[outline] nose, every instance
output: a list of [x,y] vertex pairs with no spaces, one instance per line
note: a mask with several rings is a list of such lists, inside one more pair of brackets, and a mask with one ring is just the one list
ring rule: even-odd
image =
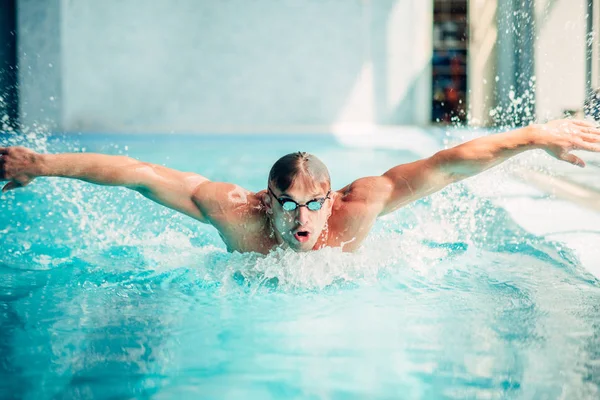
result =
[[307,207],[298,207],[296,217],[296,223],[297,223],[302,226],[307,224],[309,219],[309,212],[310,212]]

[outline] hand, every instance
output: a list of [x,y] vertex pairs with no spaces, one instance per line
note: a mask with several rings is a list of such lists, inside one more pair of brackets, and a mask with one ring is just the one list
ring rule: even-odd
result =
[[41,155],[24,147],[8,147],[6,148],[0,147],[0,181],[9,181],[2,189],[3,193],[9,190],[26,186],[36,177],[41,175]]
[[545,124],[531,126],[534,131],[534,142],[536,146],[543,149],[548,153],[557,159],[562,160],[581,167],[585,167],[585,162],[580,158],[570,153],[573,150],[585,150],[595,152],[600,152],[600,131],[596,124],[587,121],[563,119],[549,122]]

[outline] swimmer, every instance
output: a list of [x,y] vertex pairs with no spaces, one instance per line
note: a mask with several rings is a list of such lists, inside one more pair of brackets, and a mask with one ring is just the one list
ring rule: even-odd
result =
[[327,246],[341,247],[343,251],[352,251],[358,248],[368,234],[376,219],[462,179],[475,175],[527,150],[542,149],[556,158],[581,167],[585,166],[584,161],[570,152],[576,150],[600,152],[600,130],[591,122],[575,120],[558,120],[479,138],[439,152],[428,158],[393,167],[381,176],[363,177],[336,191],[331,188],[328,169],[316,156],[302,152],[288,154],[279,159],[272,167],[264,190],[254,193],[230,183],[215,182],[195,173],[183,172],[121,156],[94,154],[40,154],[23,147],[0,147],[0,180],[9,182],[3,187],[2,192],[24,187],[37,177],[61,177],[77,179],[99,185],[120,186],[136,191],[153,201],[215,227],[230,251],[267,253],[276,247],[290,248],[296,251],[316,250]]

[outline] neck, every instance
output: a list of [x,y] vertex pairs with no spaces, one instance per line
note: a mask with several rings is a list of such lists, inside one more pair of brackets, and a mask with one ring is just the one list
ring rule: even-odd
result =
[[328,230],[328,226],[326,225],[321,233],[314,246],[313,245],[313,250],[317,250],[327,246],[328,240],[329,231]]
[[277,246],[284,248],[288,247],[277,230],[274,228],[272,219],[268,216],[269,233],[269,237],[271,237],[275,241]]

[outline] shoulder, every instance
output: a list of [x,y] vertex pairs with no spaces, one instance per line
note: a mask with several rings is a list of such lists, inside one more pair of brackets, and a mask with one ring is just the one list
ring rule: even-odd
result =
[[338,221],[353,220],[374,220],[382,210],[386,200],[393,190],[393,186],[389,180],[384,177],[378,176],[373,177],[366,177],[358,179],[335,193],[332,211],[332,217]]
[[388,178],[384,176],[372,176],[358,179],[336,192],[336,200],[341,205],[357,205],[361,204],[365,206],[375,206],[379,203],[384,202],[390,195],[393,191],[394,187],[393,182]]
[[199,185],[195,190],[192,197],[193,201],[201,211],[210,221],[221,220],[235,220],[241,218],[254,216],[262,210],[262,199],[261,192],[255,193],[235,184],[223,182],[212,182],[208,181]]
[[262,199],[264,191],[256,193],[247,190],[237,185],[228,183],[206,183],[200,186],[194,195],[194,201],[205,216],[207,220],[219,233],[230,252],[236,250],[242,252],[249,251],[268,252],[270,245],[265,239],[266,235],[267,221],[265,208]]

